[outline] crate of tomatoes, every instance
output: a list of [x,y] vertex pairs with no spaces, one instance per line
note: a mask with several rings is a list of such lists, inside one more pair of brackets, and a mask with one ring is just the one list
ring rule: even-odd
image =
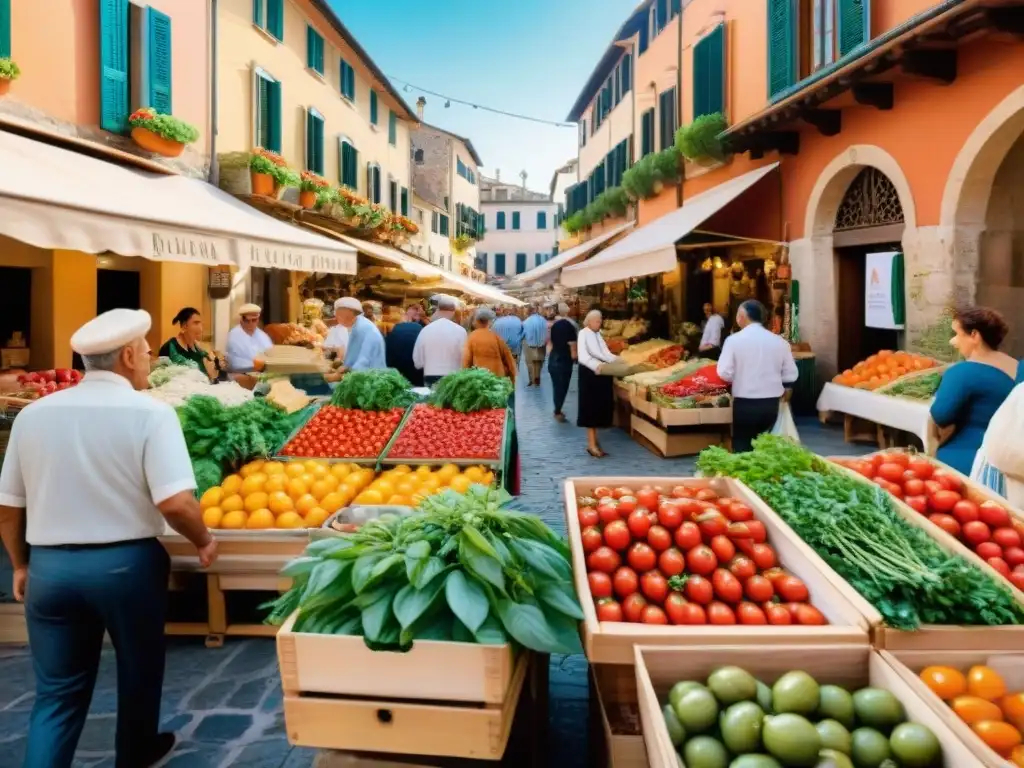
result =
[[345,408],[325,403],[288,439],[279,451],[279,457],[285,459],[325,459],[329,461],[375,465],[389,443],[397,433],[406,415],[406,408],[393,408],[379,411]]
[[633,645],[683,645],[717,643],[755,646],[776,643],[868,643],[868,623],[843,593],[824,577],[802,541],[743,484],[732,479],[620,478],[569,478],[563,487],[576,590],[584,612],[582,631],[585,651],[590,663],[633,664]]

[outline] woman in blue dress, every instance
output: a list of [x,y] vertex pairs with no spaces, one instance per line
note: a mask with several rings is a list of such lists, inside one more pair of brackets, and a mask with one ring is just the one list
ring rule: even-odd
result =
[[955,427],[954,435],[939,448],[937,455],[939,460],[966,475],[970,476],[986,430],[993,415],[1023,376],[1024,368],[1017,360],[998,350],[1008,331],[1007,323],[997,311],[984,308],[973,308],[956,312],[952,321],[953,336],[949,342],[966,360],[953,365],[944,373],[931,409],[931,417],[939,428]]

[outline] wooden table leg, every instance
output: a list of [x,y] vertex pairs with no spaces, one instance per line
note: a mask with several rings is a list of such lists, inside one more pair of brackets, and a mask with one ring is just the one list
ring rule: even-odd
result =
[[852,442],[853,434],[853,417],[849,415],[844,415],[843,425],[844,431],[844,442],[848,443]]
[[220,576],[209,572],[206,576],[207,582],[208,616],[209,633],[206,640],[206,646],[210,648],[222,647],[227,629],[226,603],[224,593],[220,586]]

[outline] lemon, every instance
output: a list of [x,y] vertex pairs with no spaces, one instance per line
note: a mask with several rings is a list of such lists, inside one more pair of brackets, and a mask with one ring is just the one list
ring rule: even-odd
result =
[[446,464],[439,469],[434,475],[444,484],[448,484],[454,478],[460,474],[459,469],[455,464]]
[[251,529],[262,529],[273,528],[275,525],[275,517],[272,511],[266,508],[261,508],[252,512],[249,516],[246,522],[246,528]]
[[220,527],[224,514],[223,510],[217,506],[211,506],[203,510],[202,519],[207,528],[214,529]]
[[294,510],[294,503],[291,497],[282,491],[278,491],[269,495],[268,507],[273,514],[277,515]]
[[201,511],[211,507],[217,507],[225,496],[223,489],[219,487],[214,487],[207,490],[202,496],[200,500],[200,505]]
[[470,466],[465,469],[463,473],[472,482],[482,482],[485,475],[485,470],[479,466]]
[[363,468],[359,468],[351,474],[347,481],[349,484],[353,484],[360,489],[366,488],[374,478],[374,474],[372,470]]
[[300,476],[306,472],[305,466],[300,462],[290,462],[285,465],[285,473],[288,477],[295,478]]
[[240,470],[239,474],[244,478],[261,471],[264,464],[264,460],[255,460],[243,466]]
[[384,479],[378,479],[371,484],[370,488],[379,492],[382,497],[386,499],[396,493],[396,489],[394,484],[388,480]]
[[426,465],[422,465],[416,468],[415,474],[421,477],[428,477],[433,473],[430,467]]
[[357,504],[372,505],[378,505],[383,504],[383,497],[378,490],[365,490],[356,497],[355,501]]
[[289,479],[284,473],[269,476],[262,489],[269,494],[285,491],[288,487]]
[[247,519],[247,513],[241,510],[234,510],[223,515],[220,527],[223,529],[241,529],[245,527]]
[[301,515],[303,515],[313,508],[318,506],[318,500],[310,494],[306,494],[295,500],[295,510]]
[[331,474],[340,481],[344,480],[351,474],[352,470],[350,465],[343,463],[336,463],[331,468]]
[[392,469],[398,474],[407,474],[412,472],[411,467],[403,464],[404,465],[398,465]]
[[269,500],[268,494],[262,491],[258,491],[245,496],[244,501],[244,508],[246,512],[251,513],[268,506]]
[[305,522],[301,516],[295,512],[286,512],[278,517],[275,522],[276,527],[282,529],[296,529],[305,527]]
[[332,514],[342,508],[347,503],[343,494],[337,491],[332,491],[319,500],[319,506],[325,510],[328,514]]
[[231,474],[224,478],[220,486],[223,491],[225,496],[228,496],[239,492],[243,480],[241,476],[237,474]]
[[395,493],[405,496],[410,496],[416,493],[419,488],[419,484],[408,480],[404,480],[395,486]]
[[292,478],[287,485],[287,493],[293,500],[302,497],[308,493],[308,485],[301,478]]
[[266,461],[261,469],[262,473],[271,476],[284,474],[285,466],[283,463],[276,461]]
[[320,507],[315,507],[308,512],[307,512],[303,519],[306,527],[310,528],[322,526],[329,516],[329,513],[324,509]]
[[326,462],[321,460],[307,460],[304,464],[306,471],[307,472],[316,476],[321,476],[329,472],[329,468]]
[[258,472],[248,476],[243,480],[240,492],[243,497],[247,496],[253,493],[264,491],[264,486],[268,478],[265,474]]
[[411,506],[411,502],[408,496],[396,494],[388,498],[386,503],[389,505],[402,506]]
[[441,481],[435,476],[426,477],[421,485],[421,491],[432,493],[438,490],[442,487]]
[[244,510],[244,501],[241,495],[236,493],[229,496],[220,503],[220,508],[226,513]]
[[329,483],[328,483],[323,480],[316,480],[309,486],[309,493],[319,501],[322,499],[333,490]]
[[451,480],[449,487],[454,491],[461,494],[465,494],[473,483],[473,481],[466,475],[458,475]]

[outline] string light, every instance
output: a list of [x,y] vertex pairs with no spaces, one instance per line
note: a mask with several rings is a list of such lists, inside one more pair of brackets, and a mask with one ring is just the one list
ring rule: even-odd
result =
[[553,121],[491,107],[456,98],[421,87],[398,78],[389,76],[390,81],[401,84],[406,92],[416,91],[431,95],[445,100],[444,108],[449,108],[452,103],[459,104],[508,117],[561,128],[576,128],[575,124]]

